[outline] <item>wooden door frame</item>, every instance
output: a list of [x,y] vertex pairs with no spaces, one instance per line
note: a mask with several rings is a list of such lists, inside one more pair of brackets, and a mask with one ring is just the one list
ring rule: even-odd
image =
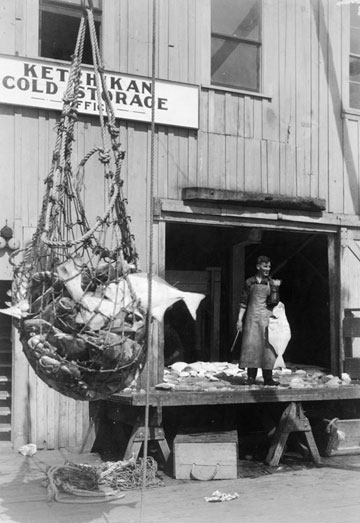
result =
[[340,316],[343,309],[340,281],[340,229],[337,234],[328,234],[328,267],[329,303],[330,325],[330,356],[331,372],[335,375],[340,375],[343,371],[343,338],[341,328],[341,320]]
[[161,232],[159,236],[163,242],[158,250],[159,256],[159,269],[165,269],[165,233],[166,223],[176,223],[213,226],[256,228],[286,232],[301,232],[305,234],[320,233],[327,236],[328,283],[329,301],[330,347],[330,369],[333,374],[340,375],[343,370],[343,345],[340,314],[343,306],[340,288],[340,265],[341,227],[333,224],[313,222],[302,223],[296,220],[266,220],[263,213],[255,214],[251,218],[247,216],[242,220],[240,215],[223,217],[223,208],[218,208],[219,216],[214,215],[214,208],[209,209],[208,214],[205,207],[201,209],[201,214],[196,212],[181,212],[184,208],[181,202],[175,201],[174,205],[163,205],[157,200],[155,222]]

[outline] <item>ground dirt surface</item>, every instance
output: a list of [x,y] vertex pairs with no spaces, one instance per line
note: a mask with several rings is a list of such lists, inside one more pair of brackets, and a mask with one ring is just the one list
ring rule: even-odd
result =
[[[360,523],[360,455],[323,458],[323,463],[318,467],[308,462],[293,461],[291,465],[285,462],[272,469],[261,464],[249,464],[239,462],[238,479],[210,481],[177,480],[162,471],[158,472],[165,485],[145,490],[127,490],[123,499],[98,503],[64,503],[47,500],[47,490],[44,484],[48,467],[55,465],[62,465],[67,461],[94,465],[102,463],[98,454],[75,454],[65,450],[39,451],[32,457],[25,457],[11,448],[9,444],[1,444],[0,452],[0,521],[18,523],[212,523],[338,523]],[[206,502],[204,498],[218,490],[223,493],[238,493],[239,497],[230,501],[216,502]]]

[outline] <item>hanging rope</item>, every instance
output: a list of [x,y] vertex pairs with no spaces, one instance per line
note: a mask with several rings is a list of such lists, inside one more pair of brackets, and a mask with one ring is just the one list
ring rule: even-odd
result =
[[[12,259],[14,267],[13,304],[19,319],[18,326],[25,354],[37,375],[51,387],[72,398],[86,400],[103,399],[128,386],[136,377],[146,358],[146,314],[134,292],[128,275],[138,271],[138,260],[122,187],[121,171],[124,155],[120,143],[99,49],[92,9],[87,7],[82,17],[63,101],[63,109],[57,129],[57,134],[50,171],[45,181],[46,187],[37,228],[30,245],[22,252],[23,258],[18,264]],[[101,136],[101,146],[93,147],[85,156],[74,173],[72,163],[72,151],[80,94],[82,58],[87,25],[90,35]],[[107,202],[105,211],[90,224],[87,219],[81,195],[83,189],[86,164],[96,152],[103,171]]]
[[[156,297],[166,306],[183,299],[192,315],[205,295],[184,293],[153,276],[153,242],[156,84],[155,80],[156,30],[156,0],[153,0],[153,13],[151,143],[151,158],[148,223],[148,274],[140,273],[134,238],[130,230],[121,172],[124,157],[98,46],[92,8],[86,8],[80,23],[78,36],[68,78],[62,113],[56,130],[57,134],[50,171],[45,181],[45,192],[37,227],[31,242],[20,254],[24,257],[19,261],[12,256],[11,262],[14,268],[12,307],[0,311],[15,316],[25,355],[37,375],[52,388],[71,398],[88,401],[108,398],[117,392],[135,384],[151,348],[152,334],[152,313],[161,322],[162,315],[152,310],[153,288],[156,284]],[[75,139],[74,132],[81,92],[81,66],[87,20],[90,36],[102,145],[91,148],[74,171],[72,163],[72,150]],[[104,177],[105,202],[98,216],[90,222],[87,218],[82,194],[85,183],[85,167],[96,152]],[[144,455],[146,464],[149,417],[150,365],[145,372],[146,383],[145,436]],[[88,198],[95,208],[100,200],[98,192],[92,198]]]
[[[152,337],[151,320],[152,288],[153,266],[153,222],[154,210],[153,206],[154,194],[155,164],[155,119],[156,97],[156,87],[155,83],[156,67],[155,59],[156,55],[156,18],[157,14],[156,5],[156,0],[153,0],[152,27],[152,87],[151,126],[151,148],[150,171],[150,189],[149,194],[150,199],[149,220],[149,251],[148,274],[148,313],[146,325],[147,333],[147,350],[150,350]],[[148,449],[149,417],[150,364],[146,364],[146,371],[145,405],[144,428],[144,449],[143,453],[145,465],[143,471],[142,490],[144,490],[146,485],[146,468]]]

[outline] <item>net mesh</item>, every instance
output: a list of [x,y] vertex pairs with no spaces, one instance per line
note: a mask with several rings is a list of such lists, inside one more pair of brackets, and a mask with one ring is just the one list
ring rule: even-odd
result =
[[[45,192],[38,224],[32,240],[25,250],[16,253],[12,259],[14,274],[11,305],[19,311],[17,325],[26,357],[38,376],[50,386],[66,396],[82,400],[102,399],[126,387],[136,378],[145,358],[145,314],[134,294],[128,276],[138,270],[136,249],[130,229],[121,176],[121,168],[124,156],[119,139],[119,134],[106,85],[91,9],[87,9],[81,20],[75,51],[73,56],[60,120],[56,129],[56,139],[50,171],[45,181]],[[72,165],[72,152],[81,82],[81,64],[86,28],[90,31],[102,142],[101,146],[92,148],[75,171]],[[91,225],[87,219],[81,196],[87,162],[95,153],[103,170],[108,202],[104,211]]]

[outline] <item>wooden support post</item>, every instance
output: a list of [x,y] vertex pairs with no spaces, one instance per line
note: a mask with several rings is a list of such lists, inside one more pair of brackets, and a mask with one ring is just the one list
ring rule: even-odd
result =
[[[135,425],[131,435],[125,452],[124,459],[126,460],[132,458],[137,459],[138,455],[140,451],[141,447],[145,440],[145,427],[142,425]],[[170,450],[165,437],[164,431],[162,427],[155,427],[149,426],[148,431],[148,439],[153,441],[157,441],[159,445],[165,464],[170,454]]]
[[96,423],[94,419],[91,419],[89,425],[88,429],[80,449],[80,453],[90,453],[93,446],[95,442],[96,436]]
[[300,402],[292,402],[284,411],[274,435],[268,454],[265,461],[269,466],[277,466],[284,452],[286,444],[289,434],[293,432],[298,433],[304,433],[310,453],[310,455],[315,463],[320,463],[320,457],[312,432],[309,420],[305,415]]
[[101,401],[96,401],[91,404],[90,413],[90,418],[89,425],[82,444],[80,449],[80,453],[90,453],[96,439],[98,424],[100,420],[102,412],[102,408],[103,402]]
[[[168,445],[162,425],[162,410],[160,406],[155,410],[151,408],[149,425],[148,430],[148,440],[153,441],[157,441],[159,445],[165,464],[170,456],[170,449]],[[143,417],[139,417],[134,426],[125,451],[124,459],[137,458],[140,451],[141,447],[145,440],[145,429]]]
[[245,242],[232,246],[231,255],[231,272],[230,276],[231,280],[230,286],[229,301],[230,310],[229,319],[229,326],[230,338],[233,340],[236,334],[236,326],[239,310],[240,299],[245,280]]
[[210,353],[210,361],[219,361],[220,341],[220,306],[221,284],[221,269],[217,267],[207,267],[207,271],[209,271],[210,277],[211,303],[211,320]]

